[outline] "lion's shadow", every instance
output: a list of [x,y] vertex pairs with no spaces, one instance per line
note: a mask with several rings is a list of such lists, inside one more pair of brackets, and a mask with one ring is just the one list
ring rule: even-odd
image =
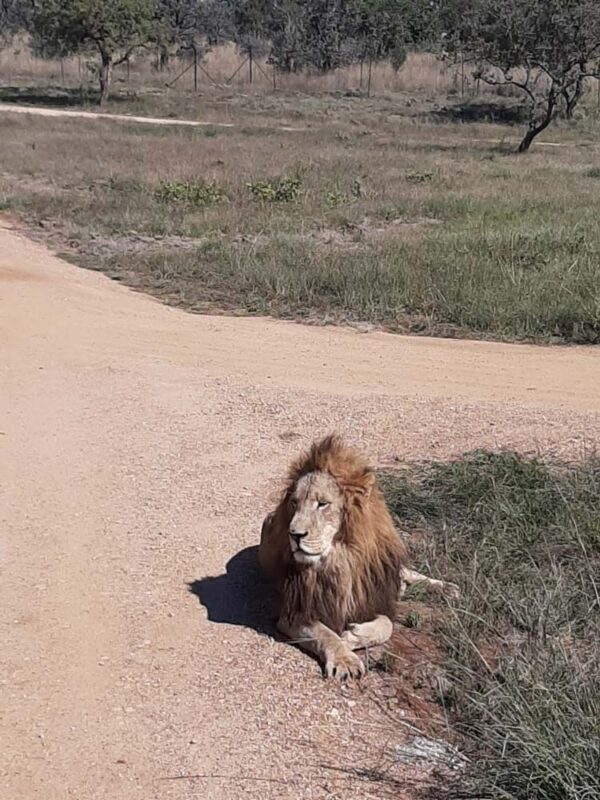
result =
[[188,583],[189,591],[197,597],[201,605],[206,608],[209,621],[247,627],[264,634],[275,635],[276,597],[260,570],[257,559],[258,546],[252,546],[241,550],[227,562],[225,574],[217,576],[208,576]]

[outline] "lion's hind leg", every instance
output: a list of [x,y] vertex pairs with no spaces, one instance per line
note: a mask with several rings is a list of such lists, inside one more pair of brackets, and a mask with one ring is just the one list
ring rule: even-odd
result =
[[341,637],[344,642],[353,650],[368,648],[383,644],[391,637],[393,630],[393,625],[390,619],[384,615],[378,615],[375,619],[362,623],[353,623],[349,625],[347,630],[344,631]]
[[441,592],[447,596],[455,599],[459,597],[460,593],[460,589],[456,584],[431,578],[416,571],[404,567],[401,571],[401,577],[403,585],[400,595],[404,594],[405,585],[415,585],[420,584],[426,587],[435,589]]

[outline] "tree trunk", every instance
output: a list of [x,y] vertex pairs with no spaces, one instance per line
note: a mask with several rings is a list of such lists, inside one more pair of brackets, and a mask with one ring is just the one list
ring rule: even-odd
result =
[[112,69],[113,65],[111,56],[106,54],[102,54],[102,58],[99,76],[100,88],[100,96],[99,101],[100,105],[104,104],[108,98],[109,94],[112,74]]
[[583,76],[580,75],[577,79],[572,95],[571,96],[566,88],[563,92],[563,96],[565,104],[565,118],[568,120],[573,120],[575,109],[581,99],[583,92]]
[[524,153],[528,151],[532,143],[537,136],[548,127],[553,117],[553,113],[549,112],[539,123],[531,123],[528,130],[518,148],[518,153]]
[[543,116],[537,120],[533,117],[534,111],[532,108],[532,118],[529,124],[528,130],[518,148],[518,153],[524,153],[528,151],[532,143],[537,136],[546,129],[553,119],[555,115],[557,101],[556,90],[554,86],[550,90]]

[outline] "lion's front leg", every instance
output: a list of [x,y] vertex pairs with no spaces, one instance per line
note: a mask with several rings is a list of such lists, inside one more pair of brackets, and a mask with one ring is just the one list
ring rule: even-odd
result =
[[391,620],[386,615],[379,615],[374,619],[364,623],[358,623],[350,624],[347,630],[344,631],[341,638],[352,650],[365,649],[363,648],[374,647],[383,644],[391,637],[393,630],[393,625]]
[[282,617],[277,624],[278,630],[301,648],[317,657],[322,665],[326,677],[330,678],[334,677],[341,681],[350,678],[361,678],[365,671],[365,667],[362,661],[342,638],[324,624],[319,622],[304,624],[294,624]]

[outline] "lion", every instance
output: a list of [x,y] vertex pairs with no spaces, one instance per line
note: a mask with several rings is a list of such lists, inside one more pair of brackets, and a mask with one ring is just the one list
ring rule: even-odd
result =
[[329,435],[291,464],[286,485],[277,508],[264,519],[257,557],[262,570],[273,583],[280,597],[277,631],[319,659],[326,677],[342,680],[362,677],[365,671],[364,663],[355,651],[385,643],[391,637],[397,602],[408,584],[420,582],[456,594],[458,590],[455,585],[432,579],[408,568],[406,547],[396,530],[373,471],[358,453],[346,445],[338,435]]

